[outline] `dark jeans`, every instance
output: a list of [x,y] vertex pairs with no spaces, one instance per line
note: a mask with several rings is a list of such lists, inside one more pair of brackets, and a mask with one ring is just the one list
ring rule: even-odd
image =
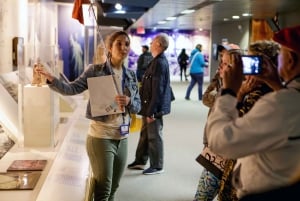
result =
[[142,127],[138,144],[136,152],[136,157],[135,162],[139,164],[146,164],[149,157],[150,161],[150,167],[153,168],[163,168],[163,142],[162,133],[163,125],[163,121],[162,117],[160,118],[154,119],[156,120],[150,123],[147,123],[146,118],[147,117],[143,117],[143,120]]
[[185,80],[187,80],[186,69],[187,71],[187,66],[185,65],[181,65],[180,68],[180,79],[182,82],[182,73],[184,76]]
[[203,80],[203,73],[191,73],[190,75],[191,77],[191,81],[187,89],[187,90],[185,98],[188,99],[190,98],[190,95],[192,90],[196,83],[198,84],[198,99],[201,100],[202,100],[202,96]]

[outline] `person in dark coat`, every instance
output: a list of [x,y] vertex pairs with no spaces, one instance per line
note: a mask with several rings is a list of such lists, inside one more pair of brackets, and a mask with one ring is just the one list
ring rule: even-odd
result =
[[182,81],[182,74],[184,74],[185,81],[188,81],[186,72],[188,64],[189,57],[186,53],[186,49],[184,48],[183,48],[180,53],[177,59],[178,63],[180,67],[180,81]]
[[147,45],[143,45],[142,48],[142,53],[139,57],[137,61],[137,68],[136,75],[139,83],[141,83],[142,79],[143,76],[149,64],[153,58],[150,52],[149,51],[149,47]]
[[163,145],[163,116],[170,113],[171,107],[172,92],[170,84],[170,76],[168,60],[164,54],[164,51],[168,48],[169,42],[168,37],[165,33],[160,33],[152,41],[150,48],[153,58],[143,77],[140,92],[142,107],[140,113],[142,116],[142,127],[139,142],[137,148],[134,162],[128,165],[128,169],[144,169],[146,163],[150,158],[150,167],[142,172],[143,174],[148,175],[163,173],[163,158],[164,154]]

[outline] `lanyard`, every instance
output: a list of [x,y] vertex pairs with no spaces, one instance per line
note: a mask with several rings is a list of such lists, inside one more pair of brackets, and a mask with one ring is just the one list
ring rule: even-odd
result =
[[[126,72],[125,68],[122,67],[122,75],[121,86],[122,94],[124,94],[125,90],[125,83],[126,75],[125,70]],[[123,115],[122,116],[123,124],[125,124],[125,118],[126,114],[125,116],[126,109],[127,109],[129,114],[131,113],[130,112],[125,105],[125,112],[121,114]],[[128,122],[130,122],[130,115],[129,115],[128,116]]]

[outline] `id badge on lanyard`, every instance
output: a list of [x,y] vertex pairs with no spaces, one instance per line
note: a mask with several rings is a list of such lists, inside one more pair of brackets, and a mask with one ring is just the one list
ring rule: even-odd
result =
[[[123,121],[121,125],[120,126],[120,135],[123,136],[127,136],[129,133],[129,129],[130,127],[129,123],[125,123],[125,113],[122,113],[122,119]],[[125,74],[123,70],[122,77],[122,90],[124,94],[125,82]],[[125,106],[125,110],[126,112],[126,108]]]

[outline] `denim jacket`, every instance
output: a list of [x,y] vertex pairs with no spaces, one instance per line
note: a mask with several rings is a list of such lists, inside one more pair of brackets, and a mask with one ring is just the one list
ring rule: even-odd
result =
[[[68,83],[61,81],[55,77],[52,83],[48,83],[50,88],[55,91],[63,95],[74,95],[79,94],[88,89],[87,78],[94,77],[103,76],[112,74],[108,66],[107,62],[103,64],[93,65],[91,64],[77,79],[72,82]],[[130,97],[130,102],[128,106],[126,106],[126,112],[134,113],[138,113],[141,108],[141,104],[135,72],[128,69],[123,66],[123,72],[125,72],[124,89],[124,95]],[[97,121],[105,122],[109,115],[103,116],[99,116],[93,117],[91,114],[91,108],[90,101],[88,101],[86,112],[86,118]]]

